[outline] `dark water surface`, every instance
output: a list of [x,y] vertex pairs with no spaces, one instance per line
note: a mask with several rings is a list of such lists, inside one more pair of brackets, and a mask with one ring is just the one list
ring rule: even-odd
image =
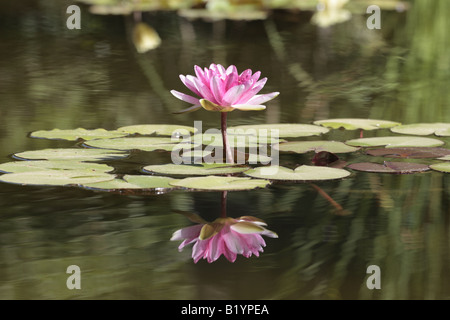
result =
[[[123,195],[72,188],[23,186],[0,184],[0,299],[450,299],[449,175],[432,171],[420,174],[398,175],[355,173],[345,180],[317,184],[346,210],[343,215],[310,184],[277,184],[265,189],[228,193],[228,216],[235,217],[250,215],[265,220],[279,239],[266,238],[267,247],[260,257],[245,258],[239,255],[234,264],[222,258],[211,264],[203,260],[196,264],[192,262],[190,247],[179,253],[178,242],[169,241],[174,231],[192,224],[176,210],[195,212],[210,222],[220,215],[220,193],[175,191],[159,195]],[[217,21],[189,20],[171,12],[143,13],[143,19],[157,30],[162,40],[161,46],[144,54],[137,53],[130,36],[133,23],[131,17],[92,15],[82,4],[82,30],[67,30],[66,23],[68,1],[37,1],[3,1],[0,10],[0,162],[9,162],[13,153],[50,147],[70,147],[76,143],[30,139],[26,134],[35,130],[86,128],[114,129],[125,125],[166,123],[187,125],[201,119],[204,128],[220,126],[218,114],[202,110],[184,115],[171,114],[188,106],[168,93],[172,89],[187,92],[178,78],[178,74],[193,74],[193,65],[208,66],[213,62],[261,71],[269,79],[262,92],[280,91],[280,96],[267,104],[267,110],[262,112],[231,112],[228,125],[271,123],[311,123],[316,120],[340,117],[384,119],[406,123],[427,122],[450,122],[450,48],[448,39],[450,2],[417,0],[406,12],[382,11],[382,29],[367,29],[365,11],[354,13],[349,21],[323,28],[310,23],[312,12],[275,11],[266,21]],[[381,290],[371,290],[366,286],[367,268],[375,264],[381,269]],[[81,270],[81,290],[68,290],[66,268],[77,264]],[[357,131],[333,131],[323,137],[330,140],[343,140],[360,136]],[[308,156],[290,156],[283,160],[292,165],[309,162]],[[154,154],[145,164],[158,163],[162,155]],[[380,130],[367,135],[390,135],[389,130]]]

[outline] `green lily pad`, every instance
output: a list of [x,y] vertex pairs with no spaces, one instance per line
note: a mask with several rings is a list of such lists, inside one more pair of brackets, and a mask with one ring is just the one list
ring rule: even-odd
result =
[[450,123],[417,123],[415,124],[402,125],[391,129],[392,132],[403,134],[418,135],[429,135],[433,134],[437,136],[450,136]]
[[153,135],[171,136],[175,136],[186,135],[197,132],[197,130],[195,127],[175,125],[163,124],[145,124],[141,125],[133,125],[121,127],[116,130],[120,132],[124,132],[130,134]]
[[[262,145],[276,144],[285,141],[278,138],[279,137],[263,136],[259,136],[251,134],[242,134],[234,133],[230,130],[227,130],[227,134],[228,142],[231,148],[256,147]],[[192,137],[192,143],[199,143],[213,147],[223,147],[222,133],[204,133],[202,134],[197,134]]]
[[181,164],[179,165],[173,164],[153,165],[147,166],[143,168],[144,172],[148,172],[160,174],[173,175],[193,176],[196,175],[215,175],[234,174],[244,172],[250,168],[246,166],[239,166],[230,164],[222,163],[214,163],[210,164],[204,163],[202,164]]
[[342,128],[348,130],[355,130],[359,129],[366,130],[374,130],[384,128],[389,128],[401,125],[401,123],[397,122],[383,120],[371,119],[347,118],[337,118],[335,119],[330,119],[315,121],[314,124],[335,129]]
[[114,170],[114,168],[105,164],[92,163],[69,160],[53,160],[49,161],[45,160],[35,160],[31,161],[17,161],[0,164],[0,172],[10,173],[29,172],[48,170],[84,170],[92,172],[109,172]]
[[441,148],[433,147],[410,147],[408,148],[391,148],[371,149],[367,150],[367,154],[374,156],[380,156],[394,158],[418,158],[416,159],[425,158],[436,158],[445,156],[450,155],[450,149]]
[[35,138],[47,139],[58,140],[64,140],[75,141],[79,139],[87,140],[98,139],[112,138],[123,137],[128,135],[128,133],[116,131],[109,131],[101,128],[99,129],[94,129],[90,130],[82,128],[78,128],[76,129],[71,129],[63,130],[59,129],[47,130],[41,130],[30,133],[30,137]]
[[109,191],[114,190],[133,189],[146,190],[156,190],[161,191],[165,189],[172,189],[175,187],[169,184],[177,180],[169,177],[159,176],[126,175],[121,179],[117,178],[112,180],[83,184],[83,187],[90,189],[99,190]]
[[161,150],[168,151],[172,151],[176,149],[187,149],[193,147],[194,145],[188,142],[175,141],[170,138],[166,137],[130,137],[126,138],[106,139],[97,140],[93,140],[85,142],[85,145],[96,148],[104,149],[123,150],[133,150],[152,151]]
[[251,177],[271,180],[294,181],[304,182],[309,181],[318,181],[340,179],[347,177],[351,174],[349,171],[342,169],[327,167],[302,165],[293,170],[288,168],[279,166],[279,167],[274,166],[268,167],[258,167],[245,172],[243,173]]
[[[265,132],[269,137],[272,130],[278,130],[278,136],[281,138],[285,138],[292,137],[290,138],[298,137],[317,136],[328,132],[330,130],[321,126],[309,124],[296,124],[278,123],[276,124],[245,125],[230,127],[229,126],[229,130],[234,130],[235,133],[244,132],[248,134],[255,132],[253,135],[261,135]],[[259,131],[264,130],[266,131]]]
[[27,151],[15,154],[14,157],[18,159],[31,160],[61,160],[94,161],[107,160],[120,159],[128,157],[128,153],[119,152],[116,150],[101,150],[97,149],[75,148],[57,148],[55,149],[46,149],[30,151]]
[[450,173],[450,162],[445,162],[443,163],[439,163],[430,165],[429,167],[434,170],[447,173]]
[[450,155],[449,155],[442,157],[436,159],[441,160],[450,161]]
[[419,137],[403,136],[388,136],[386,137],[375,137],[355,139],[346,141],[345,143],[352,146],[363,147],[375,147],[384,146],[387,148],[412,147],[435,147],[440,146],[444,144],[444,142],[436,139],[430,138]]
[[278,144],[274,146],[274,148],[284,152],[305,153],[313,151],[317,153],[323,151],[334,153],[346,153],[353,152],[359,150],[359,148],[354,147],[344,144],[346,143],[335,141],[292,141]]
[[183,179],[169,183],[173,186],[189,189],[201,191],[232,191],[249,190],[259,188],[264,188],[270,184],[270,181],[266,180],[258,179],[253,179],[246,177],[234,177],[212,176],[207,176],[205,177],[192,177]]
[[354,163],[347,166],[348,168],[359,171],[371,172],[382,173],[405,174],[410,174],[412,173],[428,171],[431,168],[427,165],[418,163],[398,162],[384,162],[383,164],[368,162],[364,162],[360,163]]
[[105,173],[89,172],[85,170],[66,170],[62,171],[58,170],[46,170],[40,171],[14,173],[10,173],[0,176],[0,181],[8,183],[27,185],[59,186],[77,185],[111,180],[115,178],[115,176],[110,174]]

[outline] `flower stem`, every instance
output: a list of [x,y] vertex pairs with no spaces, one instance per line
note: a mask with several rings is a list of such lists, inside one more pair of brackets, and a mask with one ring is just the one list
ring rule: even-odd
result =
[[227,217],[227,208],[226,203],[227,205],[227,191],[222,191],[221,202],[221,217],[223,218]]
[[225,152],[226,156],[226,163],[234,163],[234,158],[228,141],[227,132],[227,116],[228,112],[221,112],[221,127],[223,144],[223,148]]

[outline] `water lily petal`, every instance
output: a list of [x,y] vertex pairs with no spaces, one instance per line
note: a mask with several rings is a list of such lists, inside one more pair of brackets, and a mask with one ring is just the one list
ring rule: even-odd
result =
[[278,92],[271,92],[273,93],[269,93],[260,95],[256,95],[248,100],[246,103],[249,104],[255,104],[255,105],[264,103],[275,98],[276,97],[281,93]]
[[217,104],[222,105],[222,101],[223,91],[222,86],[220,82],[220,80],[218,76],[213,76],[210,81],[210,87],[213,95]]
[[238,73],[237,69],[235,65],[231,65],[227,68],[226,73],[227,75],[231,75],[232,74],[238,76]]
[[223,107],[216,104],[210,101],[205,99],[201,99],[200,101],[201,105],[205,110],[212,111],[226,112],[233,111],[234,109],[234,108],[230,106],[226,107]]
[[180,114],[192,112],[197,110],[201,108],[202,106],[198,104],[199,105],[194,105],[188,108],[181,110],[182,111],[172,112],[175,114]]
[[170,92],[177,98],[181,100],[192,104],[197,105],[199,104],[199,99],[186,94],[180,92],[175,90],[171,90]]
[[244,111],[257,111],[266,109],[266,106],[262,105],[257,105],[241,104],[237,104],[232,106],[233,108],[238,109]]
[[245,86],[243,85],[237,85],[235,86],[230,88],[224,95],[222,100],[225,105],[233,105],[240,97],[244,91],[245,90]]
[[193,77],[192,76],[188,76],[180,75],[180,79],[185,86],[190,90],[196,94],[196,95],[201,96],[201,95],[199,91],[196,87],[196,86],[193,81]]
[[228,75],[225,82],[224,83],[224,92],[226,92],[231,88],[237,85],[238,85],[238,77],[237,73],[232,73]]
[[236,103],[238,103],[242,104],[246,102],[258,93],[264,86],[267,81],[267,78],[263,78],[253,85],[253,84],[250,80],[248,83],[250,87],[245,90],[243,94],[242,93],[239,99]]

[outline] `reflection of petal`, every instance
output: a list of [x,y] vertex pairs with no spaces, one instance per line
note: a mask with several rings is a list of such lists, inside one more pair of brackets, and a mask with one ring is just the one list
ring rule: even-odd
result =
[[170,240],[177,240],[193,238],[197,238],[199,234],[202,227],[202,225],[194,225],[189,227],[188,227],[175,231],[172,236]]
[[178,248],[181,250],[188,244],[195,243],[192,250],[192,257],[195,264],[201,259],[205,259],[210,263],[214,262],[223,254],[231,263],[236,260],[238,253],[248,258],[253,255],[258,256],[266,245],[262,235],[266,235],[272,237],[277,237],[276,233],[264,228],[265,222],[254,217],[248,216],[243,216],[237,219],[231,218],[217,218],[214,222],[192,226],[176,231],[170,240],[176,240],[185,239]]
[[234,231],[242,234],[246,234],[259,233],[265,230],[264,228],[258,225],[251,222],[248,222],[244,221],[242,222],[238,222],[232,225],[231,228]]

